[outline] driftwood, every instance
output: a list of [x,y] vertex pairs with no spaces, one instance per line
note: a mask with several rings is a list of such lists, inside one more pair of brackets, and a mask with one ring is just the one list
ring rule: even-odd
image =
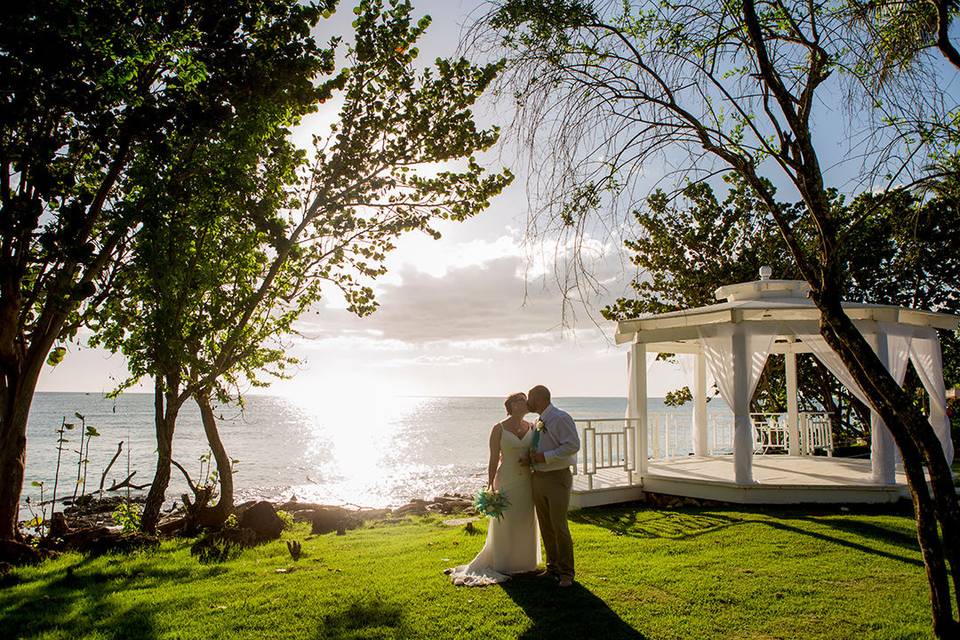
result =
[[179,463],[175,460],[171,459],[171,464],[181,471],[185,478],[191,490],[196,494],[196,489],[195,485],[186,469]]
[[[186,535],[194,535],[200,528],[222,523],[222,518],[215,518],[213,510],[207,507],[214,494],[214,486],[199,486],[195,484],[186,469],[178,462],[171,459],[171,463],[181,471],[194,495],[193,501],[187,493],[181,494],[186,513],[183,520],[182,533]],[[220,519],[220,523],[214,521]]]
[[101,479],[99,486],[99,492],[102,498],[104,487],[105,479],[108,473],[114,464],[121,454],[123,445],[123,441],[122,440],[118,442],[118,447],[117,451],[113,457],[110,462],[104,470],[102,474]]
[[171,463],[183,473],[189,487],[195,496],[193,502],[187,494],[180,494],[188,514],[194,514],[198,512],[206,506],[212,496],[212,487],[202,486],[195,484],[187,471],[181,464],[176,461],[171,459]]
[[298,561],[302,555],[302,547],[300,541],[289,541],[289,539],[286,543],[289,552],[294,561]]
[[130,481],[137,472],[133,471],[126,479],[118,483],[114,482],[112,486],[107,489],[107,491],[116,491],[120,489],[128,487],[137,490],[141,490],[150,486],[152,484],[150,483],[139,485],[134,484]]

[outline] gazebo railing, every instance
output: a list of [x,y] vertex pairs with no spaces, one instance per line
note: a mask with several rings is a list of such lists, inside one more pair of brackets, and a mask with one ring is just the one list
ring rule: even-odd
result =
[[577,455],[577,462],[573,469],[575,474],[586,476],[588,490],[594,489],[594,477],[600,470],[622,470],[626,475],[627,483],[633,485],[636,468],[635,451],[635,442],[638,419],[615,418],[575,419],[581,440],[581,448]]
[[[635,453],[639,420],[635,418],[590,418],[575,419],[581,443],[572,472],[586,478],[587,490],[594,490],[597,475],[604,475],[604,484],[633,485],[636,480],[637,463]],[[692,415],[683,413],[652,412],[648,415],[647,444],[648,460],[659,460],[686,456],[692,454]],[[802,412],[799,415],[800,455],[813,455],[816,450],[823,450],[831,457],[833,450],[831,425],[828,413]],[[756,437],[754,452],[789,451],[789,434],[786,425],[786,414],[751,414]],[[723,414],[708,416],[708,455],[731,454],[733,449],[733,417]]]
[[708,416],[708,455],[717,455],[732,454],[733,450],[733,418],[731,414],[728,416]]
[[[750,417],[754,428],[754,453],[760,455],[775,452],[787,452],[790,448],[790,433],[786,422],[787,413],[751,413]],[[799,455],[814,455],[817,450],[824,450],[829,457],[833,455],[832,429],[829,414],[820,412],[800,412],[798,416]]]
[[760,455],[776,451],[781,451],[785,452],[789,450],[789,430],[785,420],[786,414],[776,413],[751,413],[750,417],[754,430],[754,453]]
[[833,451],[832,423],[829,414],[818,412],[801,412],[799,416],[800,444],[801,455],[814,455],[816,449],[823,449],[828,457],[832,457]]
[[[693,454],[693,415],[688,413],[651,412],[648,417],[648,453],[650,459],[667,459],[687,456]],[[721,414],[708,416],[707,435],[707,455],[721,455],[733,453],[733,417]]]

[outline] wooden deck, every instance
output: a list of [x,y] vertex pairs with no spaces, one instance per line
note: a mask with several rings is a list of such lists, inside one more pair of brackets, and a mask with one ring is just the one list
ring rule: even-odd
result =
[[594,476],[592,491],[588,486],[588,478],[581,474],[574,476],[572,508],[581,508],[641,499],[645,491],[664,494],[746,504],[786,504],[819,503],[851,504],[896,502],[902,497],[908,497],[905,476],[899,471],[894,485],[876,485],[871,482],[871,465],[870,460],[828,457],[774,455],[753,457],[754,485],[739,485],[734,482],[733,456],[701,457],[687,457],[649,462],[647,475],[639,483],[630,486],[626,472],[614,469],[599,470]]

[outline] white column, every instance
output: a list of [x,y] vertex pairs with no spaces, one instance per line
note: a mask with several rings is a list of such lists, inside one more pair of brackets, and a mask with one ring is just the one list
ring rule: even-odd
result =
[[786,383],[787,417],[789,444],[788,454],[792,456],[800,456],[799,419],[797,389],[798,389],[796,363],[796,354],[793,349],[793,338],[789,337],[791,341],[787,351],[784,355],[785,361]]
[[708,456],[706,384],[706,359],[702,350],[695,355],[694,387],[693,438],[693,449],[696,456]]
[[631,347],[632,367],[634,387],[633,391],[637,405],[636,409],[638,421],[635,439],[636,443],[635,454],[636,464],[641,483],[646,475],[648,466],[647,435],[648,410],[647,393],[646,347],[644,343],[634,342]]
[[[871,407],[871,469],[872,481],[877,484],[895,484],[895,444],[891,434],[878,414]],[[866,336],[868,341],[872,344],[880,360],[888,370],[890,366],[887,340],[886,335],[879,333]]]
[[733,369],[733,390],[734,404],[732,408],[734,415],[734,435],[733,450],[735,469],[735,482],[739,484],[753,484],[752,467],[754,436],[753,428],[749,413],[750,401],[748,379],[751,354],[747,353],[746,345],[747,341],[742,328],[737,326],[734,330],[731,342]]

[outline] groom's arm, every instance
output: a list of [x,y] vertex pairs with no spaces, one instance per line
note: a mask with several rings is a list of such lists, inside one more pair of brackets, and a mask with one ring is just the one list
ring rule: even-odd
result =
[[550,426],[549,428],[553,430],[553,437],[558,444],[555,448],[544,452],[545,461],[549,461],[557,458],[566,458],[572,456],[578,452],[580,448],[580,441],[574,420],[568,414],[564,414],[557,417]]

